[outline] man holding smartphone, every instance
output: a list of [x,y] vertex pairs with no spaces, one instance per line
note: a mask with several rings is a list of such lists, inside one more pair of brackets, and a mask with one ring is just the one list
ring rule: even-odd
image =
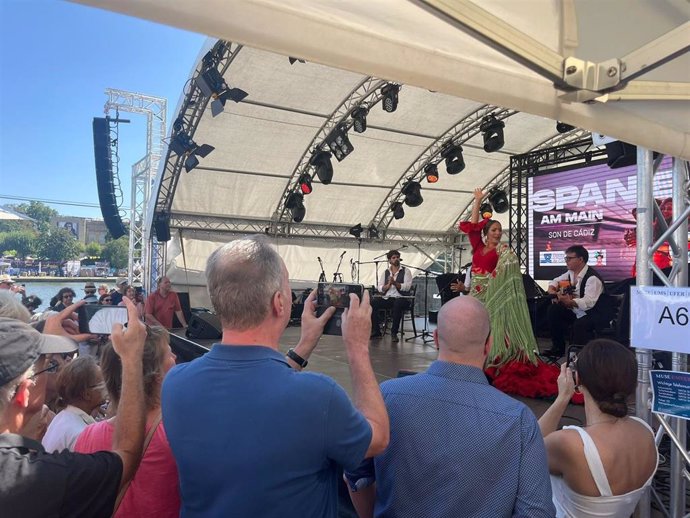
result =
[[375,332],[380,328],[380,309],[392,309],[391,338],[392,342],[399,342],[398,333],[404,311],[409,308],[410,301],[404,297],[408,294],[412,284],[412,276],[410,270],[401,265],[401,257],[398,250],[390,250],[386,255],[389,262],[389,266],[381,275],[378,282],[378,291],[383,295],[382,299],[374,304],[374,310],[372,314],[372,325]]

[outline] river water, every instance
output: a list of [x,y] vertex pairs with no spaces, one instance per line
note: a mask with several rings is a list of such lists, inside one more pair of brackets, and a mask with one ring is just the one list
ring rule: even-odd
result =
[[[36,295],[42,300],[42,304],[36,312],[41,312],[47,309],[51,298],[56,295],[61,288],[68,287],[72,289],[76,294],[75,302],[81,299],[85,296],[83,289],[86,281],[82,280],[78,281],[62,281],[40,282],[23,281],[22,279],[16,279],[17,284],[25,284],[26,295]],[[95,282],[97,288],[101,283]],[[107,285],[112,288],[112,283]]]

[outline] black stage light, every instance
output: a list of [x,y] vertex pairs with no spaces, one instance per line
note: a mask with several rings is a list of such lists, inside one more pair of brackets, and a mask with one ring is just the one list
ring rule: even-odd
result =
[[311,193],[313,189],[312,186],[312,178],[309,174],[305,173],[300,176],[298,181],[300,188],[301,192],[305,195],[307,195]]
[[302,222],[306,214],[306,209],[303,204],[292,211],[292,218],[294,222],[298,223]]
[[367,127],[367,122],[366,118],[368,114],[368,108],[361,106],[352,111],[351,115],[353,122],[353,127],[354,131],[358,133],[362,133],[366,131]]
[[287,209],[291,210],[293,221],[298,223],[302,221],[306,214],[306,210],[303,203],[303,194],[300,192],[294,192],[288,195],[285,205]]
[[289,61],[291,65],[294,65],[296,63],[294,62],[305,63],[307,62],[305,60],[293,57],[289,57]]
[[363,228],[360,222],[358,224],[350,228],[349,231],[350,235],[354,236],[355,238],[359,239],[362,233],[363,229]]
[[423,198],[421,194],[421,184],[418,182],[409,180],[403,187],[401,192],[405,196],[404,203],[411,207],[415,207],[419,206],[423,202]]
[[184,119],[180,116],[174,121],[173,126],[173,130],[175,133],[179,133],[183,131],[184,127]]
[[562,134],[566,133],[575,129],[575,127],[566,123],[558,121],[556,123],[556,128],[557,132]]
[[454,175],[459,173],[464,170],[465,166],[462,147],[458,145],[454,145],[450,142],[441,150],[441,155],[445,160],[446,169],[449,175]]
[[238,88],[230,88],[225,81],[215,66],[213,66],[205,71],[196,78],[196,82],[205,97],[211,97],[214,99],[211,104],[212,117],[214,117],[223,112],[226,101],[231,100],[237,103],[241,101],[248,96],[248,93]]
[[480,130],[483,134],[484,148],[485,152],[494,152],[500,150],[504,145],[504,134],[503,129],[505,126],[504,122],[497,120],[495,116],[492,113],[491,115],[484,117],[482,124],[480,126]]
[[378,239],[379,237],[379,232],[377,228],[374,224],[371,224],[368,229],[368,235],[369,239]]
[[495,187],[490,190],[488,199],[492,206],[495,212],[500,214],[507,212],[510,207],[506,192]]
[[391,205],[390,209],[393,213],[394,219],[398,220],[403,218],[405,214],[403,204],[402,202],[395,202]]
[[322,184],[327,185],[331,183],[333,175],[333,169],[331,159],[331,152],[316,150],[310,159],[309,163],[315,168],[316,174]]
[[391,113],[397,109],[398,103],[398,93],[400,89],[400,85],[390,83],[381,88],[382,100],[382,104],[384,111]]
[[436,164],[430,163],[425,166],[424,171],[426,179],[428,183],[435,183],[439,180],[438,173],[438,169]]
[[622,141],[614,141],[605,144],[607,155],[607,165],[612,169],[636,164],[637,153],[636,152],[636,146]]
[[493,215],[493,210],[490,203],[486,202],[482,204],[481,205],[479,210],[480,214],[481,219],[487,219],[492,217]]
[[354,148],[349,140],[345,126],[339,125],[331,131],[325,141],[333,154],[339,162],[341,161],[354,150]]
[[178,133],[171,141],[169,145],[170,149],[179,156],[187,155],[185,162],[185,168],[186,172],[189,172],[197,166],[199,162],[196,156],[205,157],[215,149],[213,146],[207,144],[197,145],[186,133]]

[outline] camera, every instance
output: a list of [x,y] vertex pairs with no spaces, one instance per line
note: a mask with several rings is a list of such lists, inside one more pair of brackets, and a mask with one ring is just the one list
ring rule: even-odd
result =
[[316,306],[317,316],[321,316],[328,307],[335,307],[336,311],[326,324],[324,328],[324,334],[340,336],[342,332],[341,326],[342,322],[342,315],[345,308],[349,307],[351,293],[356,294],[361,301],[364,289],[362,284],[332,283],[319,283],[317,289]]

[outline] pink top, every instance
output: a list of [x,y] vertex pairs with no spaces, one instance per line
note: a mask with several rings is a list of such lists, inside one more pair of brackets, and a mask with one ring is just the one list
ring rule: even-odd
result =
[[[125,518],[137,516],[151,518],[178,518],[180,511],[180,500],[177,468],[167,438],[162,421],[156,429],[139,467],[115,515],[116,518]],[[110,421],[102,421],[86,427],[76,440],[74,451],[82,453],[89,453],[105,450],[111,450],[114,428]]]
[[495,248],[485,253],[486,246],[482,239],[482,230],[489,220],[485,219],[475,224],[470,222],[461,222],[459,225],[459,230],[468,235],[472,248],[473,256],[471,273],[489,274],[495,270],[498,260],[498,254]]

